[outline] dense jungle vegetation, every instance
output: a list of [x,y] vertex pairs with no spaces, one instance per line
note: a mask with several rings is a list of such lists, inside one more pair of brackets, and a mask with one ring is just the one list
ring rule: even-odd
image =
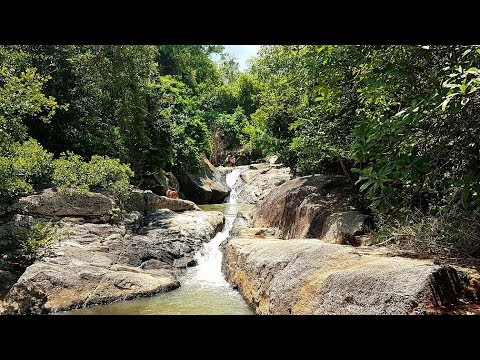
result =
[[[183,45],[139,46],[37,46],[0,46],[0,197],[4,204],[47,185],[81,193],[98,186],[105,188],[120,198],[128,196],[128,186],[144,174],[160,168],[174,172],[198,170],[205,155],[215,164],[222,161],[226,151],[234,151],[250,160],[274,153],[298,175],[326,172],[344,174],[358,190],[358,201],[373,214],[377,225],[375,242],[407,242],[422,250],[480,257],[480,129],[479,116],[480,92],[480,46],[320,45],[263,46],[246,73],[240,72],[237,62],[219,46]],[[219,63],[210,59],[213,53],[222,54]]]

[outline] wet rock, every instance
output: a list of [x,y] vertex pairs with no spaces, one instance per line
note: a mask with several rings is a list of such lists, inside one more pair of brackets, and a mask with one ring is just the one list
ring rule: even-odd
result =
[[180,268],[183,269],[189,267],[196,266],[198,261],[191,257],[182,257],[184,258],[176,259],[174,261],[174,265],[176,268]]
[[175,213],[169,210],[164,209],[148,216],[146,220],[146,225],[142,230],[139,235],[134,235],[131,240],[132,245],[122,253],[122,258],[124,262],[136,266],[141,266],[141,264],[151,259],[155,259],[174,268],[174,261],[183,257],[192,257],[194,252],[200,248],[203,242],[209,241],[218,232],[222,230],[224,218],[222,213],[216,212],[191,211],[182,213]]
[[405,314],[423,314],[437,307],[454,303],[462,296],[465,289],[465,275],[452,267],[434,265],[429,261],[386,256],[382,251],[369,248],[357,248],[326,243],[317,239],[299,239],[293,240],[246,238],[233,238],[222,246],[223,256],[222,270],[230,283],[237,287],[246,301],[254,307],[257,314],[333,314],[356,315]]

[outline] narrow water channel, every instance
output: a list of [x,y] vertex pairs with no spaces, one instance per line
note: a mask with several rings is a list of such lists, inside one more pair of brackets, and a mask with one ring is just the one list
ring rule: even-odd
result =
[[228,237],[232,228],[234,220],[238,211],[246,210],[252,205],[244,204],[237,204],[236,187],[234,186],[240,174],[249,167],[241,166],[233,169],[227,176],[227,184],[233,189],[225,204],[203,205],[199,207],[206,211],[222,211],[225,215],[225,224],[223,230],[219,233],[195,255],[199,265],[187,269],[185,273],[180,279],[181,287],[175,290],[152,297],[95,306],[69,311],[68,314],[110,315],[119,314],[145,315],[150,314],[207,315],[211,314],[228,315],[232,314],[245,315],[250,315],[254,313],[248,306],[238,292],[232,288],[224,278],[221,269],[222,254],[219,248],[220,243]]

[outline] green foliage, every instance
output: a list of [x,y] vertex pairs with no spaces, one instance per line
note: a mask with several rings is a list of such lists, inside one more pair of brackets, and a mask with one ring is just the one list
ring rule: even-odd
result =
[[233,114],[221,114],[217,120],[217,124],[221,133],[220,137],[221,136],[228,139],[229,147],[238,147],[245,143],[246,139],[245,134],[243,131],[244,127],[248,125],[247,119],[242,108],[238,106]]
[[35,68],[27,68],[19,74],[14,69],[3,66],[0,69],[0,152],[9,151],[9,147],[12,143],[25,140],[27,137],[27,129],[23,121],[24,117],[29,116],[35,116],[40,120],[47,123],[55,114],[58,105],[52,97],[45,96],[42,92],[42,88],[49,77],[38,75]]
[[20,245],[19,249],[21,257],[30,262],[48,255],[51,245],[58,239],[58,226],[56,225],[37,223],[30,227],[16,227],[12,235],[15,237]]
[[120,200],[126,200],[129,195],[129,179],[135,175],[127,164],[121,164],[119,160],[94,155],[88,163],[83,161],[81,157],[71,152],[67,152],[58,159],[53,160],[53,173],[52,178],[53,184],[63,191],[75,196],[85,195],[90,190],[96,187],[100,187],[106,190]]
[[115,159],[94,155],[88,164],[92,180],[91,187],[99,186],[109,192],[120,200],[124,200],[128,199],[130,191],[129,188],[130,178],[134,176],[134,173],[128,164],[123,164],[117,159]]
[[[239,105],[247,117],[257,109],[253,97],[258,85],[250,75],[240,73],[234,59],[223,53],[223,64],[217,64],[209,58],[212,53],[222,53],[222,46],[190,45],[134,46],[126,45],[68,45],[0,46],[0,61],[15,72],[24,71],[27,79],[34,78],[40,84],[49,79],[44,89],[50,96],[47,100],[56,99],[65,106],[59,112],[56,103],[45,115],[51,122],[36,121],[44,114],[34,113],[16,122],[23,125],[16,128],[16,137],[25,140],[26,133],[39,141],[45,149],[57,155],[70,151],[84,158],[89,158],[94,155],[108,156],[129,164],[138,176],[160,167],[169,170],[180,168],[185,171],[194,171],[200,167],[203,158],[211,154],[216,132],[219,127],[217,123],[234,114]],[[35,67],[39,74],[49,74],[44,78],[32,71]],[[236,136],[231,143],[235,145],[239,142]]]
[[6,46],[0,48],[0,60],[17,68],[36,67],[40,73],[49,74],[50,82],[45,90],[61,102],[69,104],[68,111],[57,112],[49,123],[42,123],[29,118],[25,121],[30,135],[36,139],[48,150],[58,155],[69,150],[85,158],[95,155],[104,155],[120,159],[124,163],[128,163],[138,175],[159,167],[173,168],[180,165],[197,169],[204,155],[198,155],[191,147],[184,155],[189,157],[177,162],[176,153],[183,154],[182,150],[174,147],[187,144],[208,155],[211,147],[204,138],[210,138],[210,133],[204,134],[204,126],[198,126],[198,121],[205,123],[205,111],[200,99],[207,88],[221,85],[221,80],[218,68],[208,55],[221,51],[221,47],[196,45],[188,46],[131,46],[127,45],[115,46],[96,45],[80,46]]
[[112,208],[109,213],[110,221],[111,224],[118,224],[121,222],[122,218],[122,212],[120,208]]
[[266,155],[275,154],[279,147],[278,145],[279,141],[274,137],[268,133],[266,129],[258,125],[252,124],[248,124],[243,128],[243,132],[248,135],[249,139],[249,143],[246,145],[250,153],[257,152],[262,155]]
[[[124,199],[128,191],[129,178],[133,176],[132,168],[138,176],[158,168],[176,171],[196,171],[201,167],[203,158],[211,154],[215,133],[221,131],[224,138],[234,146],[239,146],[247,140],[242,128],[249,122],[247,116],[256,110],[252,95],[258,87],[249,75],[239,73],[236,61],[224,54],[222,66],[209,59],[212,53],[221,53],[223,48],[218,46],[190,45],[137,46],[75,45],[14,45],[0,47],[0,170],[0,196],[4,202],[16,197],[33,193],[37,187],[53,184],[66,191],[77,194],[83,194],[95,187],[101,187],[111,192],[120,199]],[[82,161],[91,158],[90,162]]]
[[[251,142],[255,132],[272,137],[273,151],[283,155],[284,161],[300,174],[305,174],[323,171],[341,172],[355,180],[359,191],[376,216],[405,221],[405,214],[420,212],[439,219],[446,225],[447,214],[456,213],[468,218],[480,208],[479,194],[480,188],[480,127],[478,122],[480,99],[479,46],[294,46],[263,46],[259,58],[253,66],[253,74],[262,83],[260,92],[256,97],[259,107],[252,117]],[[456,224],[458,219],[448,215],[452,222]]]
[[172,140],[175,144],[174,151],[174,164],[180,169],[188,169],[191,171],[198,171],[201,167],[201,162],[205,156],[209,156],[211,147],[209,134],[207,126],[197,117],[191,118],[183,117],[183,116],[176,119],[176,126],[173,132]]
[[93,181],[94,175],[91,173],[89,164],[83,161],[81,157],[71,152],[68,152],[62,155],[59,159],[55,159],[53,165],[54,168],[52,178],[54,185],[58,187],[60,191],[67,192],[71,192],[72,194],[85,195],[87,194]]
[[35,188],[33,186],[49,182],[52,169],[52,154],[47,153],[35,140],[30,139],[22,143],[13,143],[10,148],[10,154],[6,156],[0,156],[0,196],[4,202],[11,198],[31,194]]
[[213,53],[218,53],[222,51],[222,46],[190,45],[163,45],[157,47],[158,51],[157,60],[161,75],[169,75],[178,76],[183,83],[195,90],[203,83],[212,84],[216,84],[220,83],[220,77],[219,72],[213,61],[208,56]]
[[259,82],[250,75],[232,70],[228,76],[228,81],[218,86],[211,86],[203,91],[201,95],[201,101],[205,109],[204,114],[205,119],[211,133],[212,143],[212,162],[217,163],[224,160],[225,152],[247,147],[253,150],[250,142],[249,144],[251,130],[248,129],[251,124],[250,116],[256,109],[257,105],[255,100],[255,96],[259,90]]
[[230,83],[234,81],[236,77],[239,73],[239,65],[235,58],[232,55],[228,54],[222,54],[221,56],[221,60],[220,64],[219,71],[223,80],[227,83]]
[[47,153],[33,138],[28,139],[27,128],[23,120],[27,117],[33,117],[44,122],[49,122],[58,107],[55,99],[46,96],[42,93],[42,89],[48,79],[37,74],[36,69],[28,68],[23,72],[3,66],[0,70],[0,201],[5,202],[14,197],[31,194],[35,185],[48,181],[51,168],[52,155]]
[[18,143],[12,147],[13,159],[13,172],[21,177],[29,183],[36,185],[48,183],[52,170],[52,154],[46,152],[40,144],[34,139],[30,138],[29,140],[22,143]]

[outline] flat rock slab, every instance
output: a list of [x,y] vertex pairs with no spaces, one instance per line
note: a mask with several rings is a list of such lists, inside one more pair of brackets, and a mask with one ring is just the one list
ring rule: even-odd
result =
[[28,267],[6,296],[5,312],[10,313],[46,313],[91,305],[152,295],[177,288],[180,284],[176,278],[177,267],[183,263],[188,267],[195,251],[199,249],[204,241],[208,241],[222,228],[224,219],[223,214],[219,212],[189,211],[178,213],[165,209],[149,215],[146,220],[147,226],[141,229],[141,234],[134,234],[127,231],[124,226],[78,222],[65,218],[59,223],[61,227],[59,239],[52,249],[51,254]]
[[155,194],[149,194],[147,193],[145,198],[146,204],[147,209],[168,209],[174,211],[201,210],[194,202],[188,200],[178,199],[169,198],[165,196],[159,196]]
[[168,209],[174,211],[201,210],[194,202],[188,200],[168,198],[169,197],[158,195],[149,190],[132,189],[130,196],[126,204],[126,211],[131,212],[136,211],[143,215],[149,214],[159,209]]
[[19,212],[24,214],[46,216],[87,216],[87,217],[108,215],[111,209],[115,206],[115,202],[112,197],[101,193],[91,192],[83,196],[70,196],[53,188],[49,188],[44,190],[39,194],[29,196],[20,198],[16,203],[9,208],[9,212]]
[[223,256],[222,270],[229,282],[236,286],[247,302],[253,306],[257,314],[340,314],[345,315],[418,314],[427,312],[440,305],[445,305],[456,302],[463,293],[465,286],[464,274],[449,266],[434,265],[429,261],[387,256],[382,250],[352,247],[326,243],[317,239],[296,239],[292,240],[270,239],[233,238],[222,246]]

